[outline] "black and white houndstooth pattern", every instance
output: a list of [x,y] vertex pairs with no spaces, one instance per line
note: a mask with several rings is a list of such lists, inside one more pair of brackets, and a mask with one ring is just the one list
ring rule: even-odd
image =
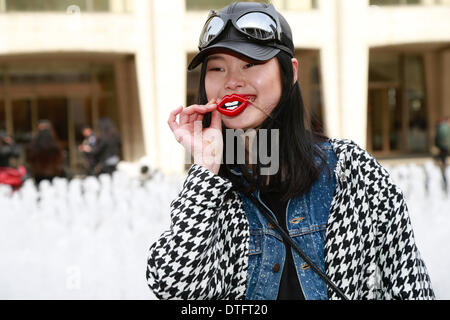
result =
[[[327,275],[352,299],[422,299],[435,298],[427,271],[416,246],[407,207],[401,190],[393,183],[386,170],[367,152],[351,141],[345,140],[332,140],[332,144],[338,159],[335,171],[338,183],[330,210],[325,241],[325,267]],[[330,299],[336,298],[335,292],[328,291]]]
[[190,169],[182,190],[178,198],[171,203],[171,227],[169,231],[165,232],[151,248],[149,253],[147,274],[148,284],[158,298],[163,299],[236,299],[243,298],[246,288],[247,263],[245,258],[248,251],[249,228],[241,202],[236,192],[230,192],[232,185],[226,180],[197,165],[193,165]]
[[[385,169],[364,150],[351,141],[332,139],[331,143],[338,158],[335,172],[338,183],[330,210],[325,243],[325,271],[332,281],[352,299],[432,299],[434,295],[426,269],[415,243],[407,208],[401,191],[394,185]],[[231,183],[198,165],[192,165],[180,195],[171,204],[172,226],[149,249],[147,273],[148,285],[159,299],[245,299],[248,255],[249,227],[239,194],[231,190]],[[330,299],[338,299],[330,289],[328,293]]]

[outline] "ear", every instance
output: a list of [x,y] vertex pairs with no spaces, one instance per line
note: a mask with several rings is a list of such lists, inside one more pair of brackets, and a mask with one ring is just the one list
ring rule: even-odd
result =
[[292,61],[293,73],[293,83],[294,85],[297,81],[298,79],[298,67],[299,63],[297,59],[296,58],[292,58],[291,61]]

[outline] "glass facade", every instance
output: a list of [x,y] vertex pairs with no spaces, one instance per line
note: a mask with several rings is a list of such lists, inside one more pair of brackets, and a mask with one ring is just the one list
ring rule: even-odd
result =
[[370,54],[369,75],[368,114],[368,146],[370,150],[380,155],[397,154],[423,154],[428,152],[428,135],[426,94],[425,73],[423,56],[419,54],[385,53],[379,52]]
[[450,0],[370,0],[369,3],[370,5],[383,6],[388,6],[407,5],[450,5]]
[[48,62],[31,62],[18,62],[4,63],[0,68],[3,80],[0,84],[0,129],[9,134],[21,147],[22,152],[19,160],[20,164],[25,164],[25,150],[35,131],[39,120],[49,120],[53,125],[59,140],[66,154],[67,166],[72,168],[74,172],[82,168],[83,160],[77,149],[77,145],[82,142],[81,129],[85,124],[95,128],[99,117],[110,117],[119,128],[118,106],[116,101],[115,74],[114,65],[105,63],[71,62],[58,61]]
[[[271,1],[264,1],[267,3],[273,3],[276,8],[282,10],[304,10],[313,9],[317,8],[318,4],[318,0],[273,0]],[[185,4],[187,10],[207,10],[214,9],[216,10],[224,7],[234,2],[234,0],[186,0]],[[251,0],[242,0],[240,1],[252,2],[256,2]]]
[[7,12],[66,12],[72,10],[75,8],[81,12],[125,12],[129,11],[130,3],[131,0],[31,0],[0,0],[0,11]]
[[320,60],[319,50],[299,50],[295,57],[300,61],[301,61],[299,69],[298,81],[300,85],[302,96],[312,128],[318,132],[325,132],[323,110],[322,87]]
[[423,152],[427,150],[427,121],[426,98],[425,76],[423,58],[419,55],[409,55],[404,57],[404,94],[407,118],[407,127],[409,132],[408,139],[408,148],[411,153]]
[[6,134],[7,131],[6,126],[6,116],[5,105],[3,100],[0,100],[0,135],[2,134]]

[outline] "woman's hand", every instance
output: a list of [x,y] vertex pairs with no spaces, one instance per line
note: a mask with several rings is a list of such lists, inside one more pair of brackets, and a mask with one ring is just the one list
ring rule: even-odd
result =
[[[202,166],[214,173],[218,174],[222,160],[223,144],[221,116],[217,109],[216,100],[212,100],[206,105],[192,105],[186,108],[180,107],[172,111],[169,117],[168,122],[169,126],[178,142],[193,156],[194,163]],[[209,112],[212,112],[211,120],[211,124],[209,128],[203,128],[202,124],[203,116]],[[179,122],[176,121],[179,114]]]

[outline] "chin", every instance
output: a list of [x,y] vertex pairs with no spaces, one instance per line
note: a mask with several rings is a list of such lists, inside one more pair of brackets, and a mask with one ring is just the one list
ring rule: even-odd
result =
[[253,123],[250,123],[244,119],[240,120],[238,115],[238,117],[232,118],[223,119],[223,122],[226,127],[226,128],[238,130],[236,129],[243,129],[244,131],[248,129],[255,128],[257,127],[257,125]]
[[265,119],[258,119],[260,115],[258,113],[252,112],[254,110],[248,109],[243,112],[237,116],[233,117],[222,116],[222,120],[226,128],[238,130],[236,129],[243,129],[244,131],[249,129],[258,128]]

